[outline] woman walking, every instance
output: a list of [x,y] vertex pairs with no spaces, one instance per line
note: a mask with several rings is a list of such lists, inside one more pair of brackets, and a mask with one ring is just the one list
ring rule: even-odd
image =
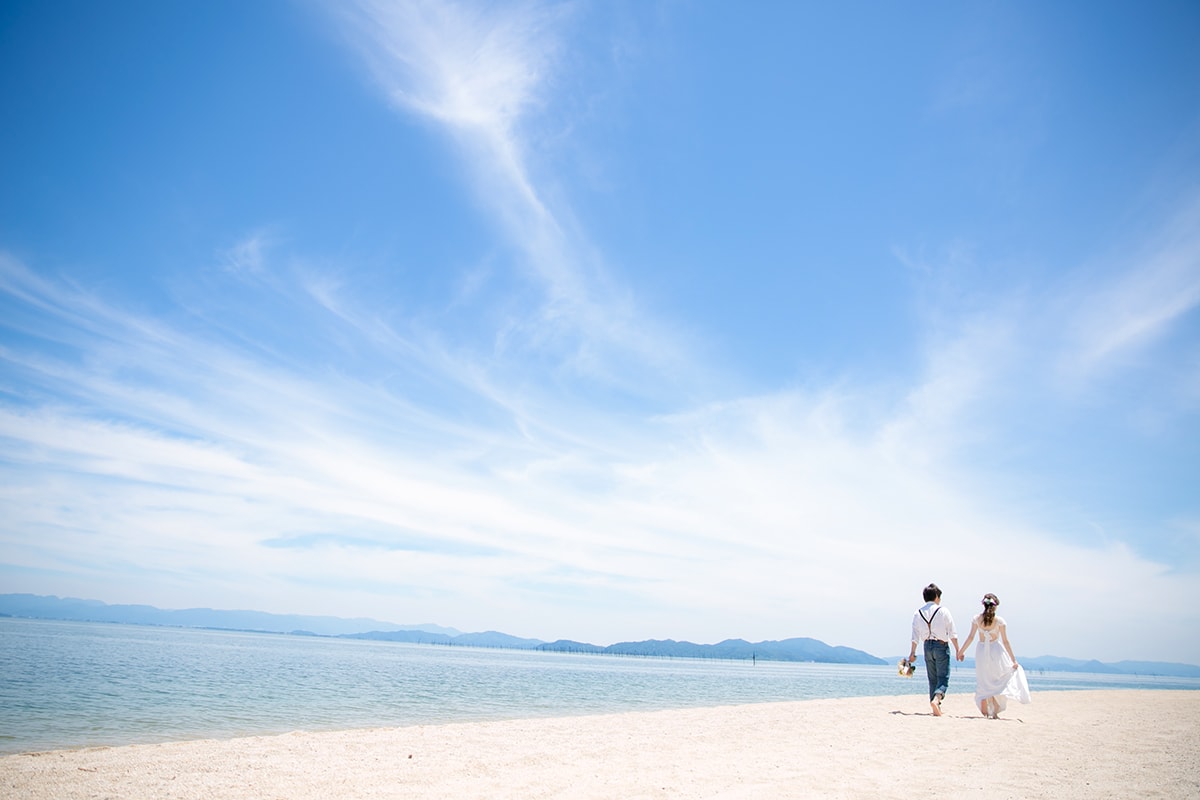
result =
[[995,719],[999,718],[999,712],[1005,710],[1008,698],[1023,703],[1030,703],[1030,695],[1027,681],[1024,671],[1016,660],[1007,636],[1005,621],[994,613],[999,604],[998,597],[991,592],[982,597],[983,612],[973,618],[970,634],[963,645],[957,652],[957,660],[964,661],[965,652],[978,633],[979,638],[975,654],[976,689],[975,700],[983,715]]

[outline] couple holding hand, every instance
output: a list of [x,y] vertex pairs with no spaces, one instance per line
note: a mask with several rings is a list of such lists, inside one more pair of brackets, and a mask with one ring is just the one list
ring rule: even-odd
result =
[[999,601],[995,594],[987,593],[982,599],[983,611],[972,619],[971,631],[963,647],[959,647],[953,619],[949,611],[940,606],[941,590],[932,583],[922,591],[925,604],[914,614],[910,654],[904,665],[914,665],[918,644],[923,642],[931,708],[935,716],[942,716],[941,703],[947,693],[950,668],[949,643],[954,645],[956,658],[963,662],[965,650],[979,634],[975,657],[976,685],[975,703],[983,715],[995,719],[1006,707],[1009,698],[1025,704],[1031,701],[1025,673],[1016,660],[1008,640],[1005,621],[994,613]]

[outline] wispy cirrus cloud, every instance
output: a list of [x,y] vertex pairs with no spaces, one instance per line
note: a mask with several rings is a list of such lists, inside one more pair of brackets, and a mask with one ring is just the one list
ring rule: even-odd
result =
[[1069,332],[1073,365],[1067,369],[1084,375],[1104,371],[1125,361],[1169,334],[1171,329],[1200,306],[1200,198],[1193,198],[1154,235],[1149,242],[1128,258],[1128,265],[1112,280],[1084,288]]
[[[525,626],[516,633],[609,640],[666,635],[703,640],[713,628],[754,639],[801,633],[841,643],[850,636],[844,619],[819,613],[831,596],[855,595],[854,644],[885,652],[893,639],[895,598],[911,595],[913,574],[926,581],[930,558],[919,542],[943,541],[935,577],[956,593],[978,583],[1044,608],[1071,608],[1074,592],[1097,592],[1120,575],[1142,576],[1161,597],[1174,598],[1189,583],[1116,542],[1099,547],[1068,544],[995,511],[957,471],[954,427],[940,413],[970,402],[971,390],[943,383],[958,368],[949,364],[912,388],[913,402],[887,403],[855,386],[732,397],[662,415],[615,415],[602,404],[581,404],[503,382],[474,384],[456,377],[461,364],[427,357],[401,392],[369,378],[406,365],[410,352],[382,346],[370,372],[328,370],[323,363],[268,358],[269,349],[218,336],[216,328],[193,334],[10,265],[7,289],[45,312],[24,331],[34,337],[72,322],[79,331],[105,327],[106,338],[79,334],[23,365],[22,386],[58,399],[0,413],[6,559],[30,569],[107,579],[136,575],[137,597],[113,586],[112,600],[205,605],[209,591],[251,608],[355,614],[368,604],[378,614],[479,628]],[[360,343],[371,340],[353,326],[367,311],[313,305],[293,322],[336,330]],[[504,415],[463,414],[429,383],[450,383],[480,410],[508,397]],[[1022,570],[979,561],[999,541],[1037,566]],[[1094,601],[1107,625],[1129,613],[1116,598]],[[1026,645],[1053,652],[1052,632],[1027,631]],[[1088,565],[1065,581],[1048,575],[1066,563]],[[514,425],[511,409],[533,403],[525,412],[531,428]],[[780,619],[794,620],[795,631],[780,631]]]
[[525,112],[545,101],[553,63],[558,50],[558,28],[565,21],[567,6],[529,3],[514,6],[423,2],[397,4],[363,1],[344,10],[353,45],[361,52],[386,96],[402,110],[427,119],[450,133],[467,152],[478,195],[531,257],[531,265],[548,284],[553,295],[580,300],[575,266],[564,251],[563,232],[532,182],[528,165],[529,146],[522,129]]
[[408,109],[453,127],[469,130],[497,143],[502,149],[516,142],[516,130],[524,112],[539,101],[559,46],[557,27],[563,22],[570,6],[528,2],[512,5],[424,2],[397,4],[369,0],[345,11],[366,41],[368,57],[392,100]]
[[537,285],[541,299],[533,310],[518,304],[497,327],[494,341],[501,352],[514,346],[556,355],[559,368],[635,393],[647,391],[649,382],[632,376],[631,358],[642,365],[641,376],[667,367],[690,381],[701,368],[687,357],[680,331],[640,309],[634,297],[610,278],[602,259],[576,225],[559,192],[547,192],[535,177],[539,122],[554,101],[556,67],[562,54],[562,37],[576,14],[573,5],[530,2],[515,5],[423,2],[396,4],[363,1],[343,12],[351,45],[362,55],[386,96],[401,110],[427,120],[456,142],[468,165],[468,178],[482,207],[518,254],[519,271]]
[[1154,381],[1161,405],[1179,412],[1193,404],[1185,335],[1200,303],[1200,202],[1194,194],[1179,199],[1166,218],[1140,236],[1120,239],[1107,250],[1094,252],[1087,263],[1057,267],[1053,280],[1002,283],[983,292],[959,276],[989,269],[971,248],[958,241],[935,258],[914,255],[905,248],[894,248],[895,257],[920,276],[928,301],[924,308],[925,342],[925,378],[907,399],[915,413],[950,422],[959,435],[971,426],[961,424],[970,417],[977,428],[993,419],[1005,425],[1004,407],[1040,403],[1043,412],[1052,414],[1108,396],[1110,387],[1131,381]]

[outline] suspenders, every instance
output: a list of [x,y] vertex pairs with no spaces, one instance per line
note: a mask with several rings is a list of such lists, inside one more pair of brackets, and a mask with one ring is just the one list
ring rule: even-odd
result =
[[940,610],[940,606],[938,606],[927,620],[922,612],[918,610],[918,613],[927,624],[928,632],[928,639],[932,639],[935,641],[942,641],[933,637],[932,632],[932,621]]

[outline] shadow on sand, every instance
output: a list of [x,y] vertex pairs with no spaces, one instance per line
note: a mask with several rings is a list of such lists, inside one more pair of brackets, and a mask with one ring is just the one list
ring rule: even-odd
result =
[[[995,719],[991,719],[978,715],[959,715],[943,712],[942,717],[946,718],[975,720],[993,722],[1012,722],[1024,724],[1022,719],[1014,717],[1011,718],[1003,717]],[[914,712],[898,710],[894,710],[888,713],[892,715],[907,716],[917,716],[935,718],[935,715],[931,712]]]

